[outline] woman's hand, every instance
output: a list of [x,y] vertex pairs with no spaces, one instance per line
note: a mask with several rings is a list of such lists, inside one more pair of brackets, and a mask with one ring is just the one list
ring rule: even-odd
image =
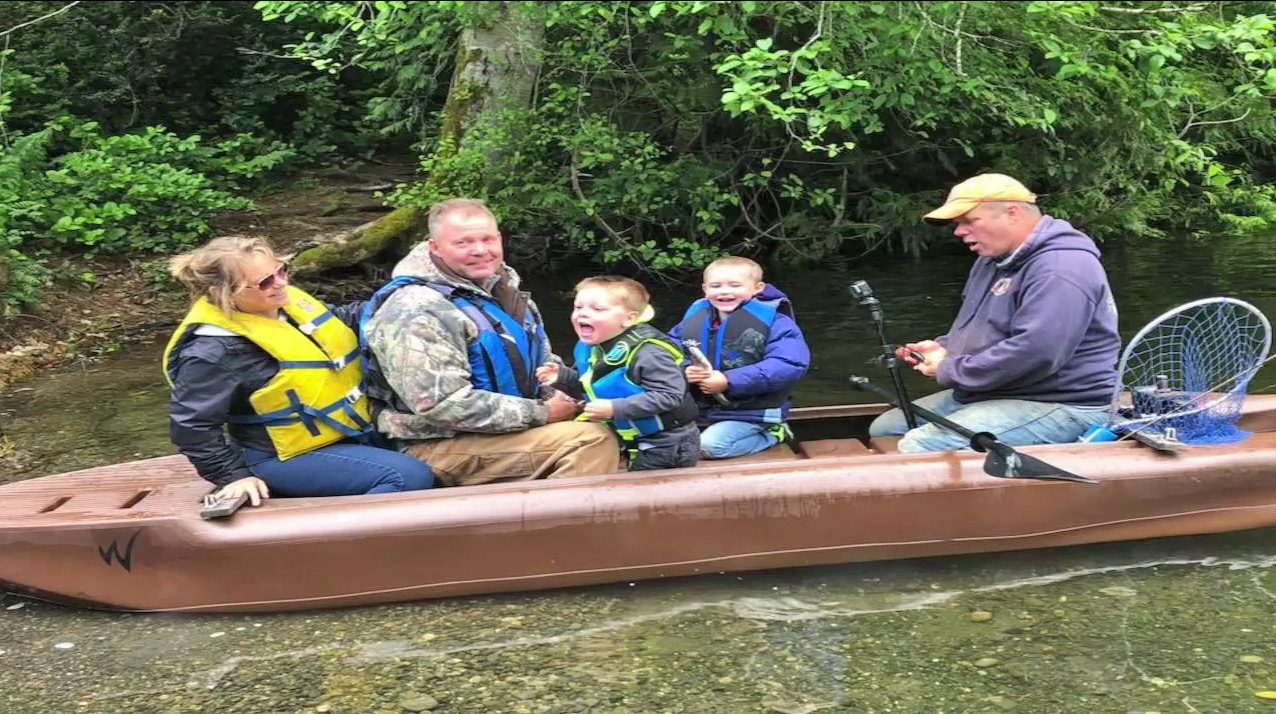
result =
[[227,485],[217,492],[216,496],[219,500],[224,498],[235,499],[241,494],[248,493],[252,506],[259,506],[262,501],[269,498],[268,486],[260,477],[252,476],[239,479]]

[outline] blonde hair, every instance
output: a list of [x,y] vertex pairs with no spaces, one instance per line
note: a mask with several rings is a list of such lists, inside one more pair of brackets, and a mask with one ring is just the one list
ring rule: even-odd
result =
[[276,254],[263,238],[235,235],[231,235],[213,239],[205,245],[174,257],[169,261],[169,273],[186,286],[190,293],[192,302],[204,297],[229,316],[234,310],[233,294],[241,277],[240,266],[244,260],[255,254],[276,258]]
[[428,215],[428,236],[431,240],[436,237],[445,218],[454,213],[459,213],[465,216],[482,215],[488,218],[495,224],[497,219],[482,199],[462,198],[454,198],[442,201],[431,206]]
[[746,268],[749,272],[750,278],[756,282],[762,282],[763,278],[763,270],[761,266],[753,260],[746,257],[732,256],[716,259],[706,267],[703,274],[707,281],[709,272],[717,268]]
[[644,314],[649,305],[649,294],[645,287],[637,281],[626,277],[616,276],[596,276],[583,279],[575,287],[576,294],[588,287],[598,287],[604,289],[617,298],[626,309],[639,313]]

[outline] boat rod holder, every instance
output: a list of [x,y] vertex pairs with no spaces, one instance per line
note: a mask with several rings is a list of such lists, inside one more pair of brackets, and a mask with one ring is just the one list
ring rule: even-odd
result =
[[872,289],[865,280],[857,280],[849,286],[849,291],[857,300],[859,305],[868,308],[876,330],[882,352],[883,363],[890,372],[900,408],[910,430],[917,427],[916,417],[906,390],[901,368],[893,346],[886,337],[884,317],[880,302],[874,295]]

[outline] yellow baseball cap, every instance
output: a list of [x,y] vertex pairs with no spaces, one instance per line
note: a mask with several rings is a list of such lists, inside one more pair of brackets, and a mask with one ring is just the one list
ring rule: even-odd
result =
[[945,203],[940,207],[925,215],[924,219],[931,222],[942,222],[952,220],[965,214],[981,203],[986,202],[1005,201],[1035,203],[1037,197],[1020,182],[1004,174],[990,173],[975,176],[960,183],[951,189]]

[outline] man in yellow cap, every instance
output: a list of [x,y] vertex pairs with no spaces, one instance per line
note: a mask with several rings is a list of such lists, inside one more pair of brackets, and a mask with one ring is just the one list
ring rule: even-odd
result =
[[[987,430],[1009,445],[1074,442],[1092,425],[1103,423],[1117,378],[1116,368],[1121,347],[1115,302],[1094,241],[1067,222],[1041,213],[1035,194],[1009,175],[990,173],[976,176],[953,187],[943,205],[925,215],[926,222],[953,225],[955,235],[978,256],[968,276],[958,314],[946,335],[903,346],[896,355],[916,370],[936,380],[944,390],[915,401],[919,405],[977,432]],[[898,447],[901,452],[941,451],[969,446],[966,439],[937,425],[922,422],[911,432],[898,408],[881,415],[869,429],[873,436],[903,435]]]

